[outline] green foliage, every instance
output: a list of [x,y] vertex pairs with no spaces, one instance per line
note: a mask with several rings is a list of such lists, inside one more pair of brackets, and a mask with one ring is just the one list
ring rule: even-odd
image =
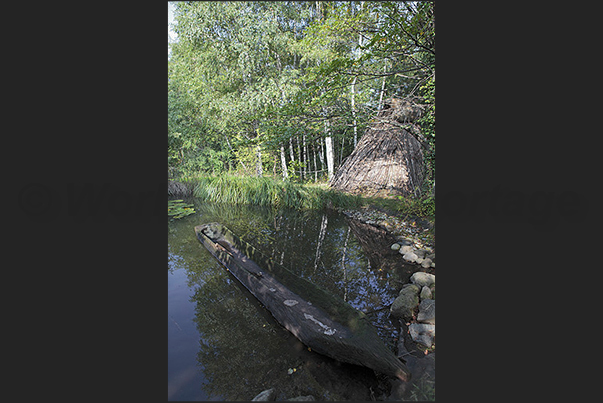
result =
[[[433,2],[215,2],[175,2],[175,28],[179,42],[171,44],[171,54],[168,64],[168,166],[173,175],[218,175],[228,172],[253,176],[257,161],[255,147],[260,144],[262,152],[262,163],[280,171],[280,148],[285,146],[290,180],[301,181],[299,167],[312,171],[315,153],[323,160],[319,169],[326,169],[321,149],[321,139],[328,136],[333,138],[336,164],[352,152],[354,125],[359,138],[374,115],[381,95],[381,87],[385,84],[385,97],[420,95],[430,107],[419,123],[432,148],[424,154],[428,168],[426,186],[430,185],[435,177],[435,38]],[[304,161],[303,150],[297,146],[304,136],[311,154]],[[294,163],[289,156],[289,141],[293,141]]]
[[303,209],[321,209],[326,207],[339,208],[349,208],[358,206],[361,198],[349,195],[330,189],[317,186],[311,186],[296,184],[289,181],[283,181],[266,177],[247,177],[222,175],[217,177],[203,176],[188,180],[194,184],[193,191],[194,196],[204,201],[237,204],[245,204],[277,207],[285,207]]
[[195,213],[194,205],[190,203],[186,203],[182,200],[168,200],[168,216],[172,219],[178,219],[186,216]]
[[397,198],[399,201],[398,209],[400,213],[405,214],[412,215],[420,217],[429,217],[431,218],[435,216],[435,199],[432,197],[426,197],[421,199],[409,197],[397,196]]
[[426,138],[430,148],[424,152],[424,160],[425,172],[423,184],[423,190],[424,194],[430,193],[435,180],[436,131],[435,114],[436,107],[435,102],[435,66],[432,67],[433,74],[427,78],[425,82],[420,88],[422,94],[427,105],[426,111],[418,122],[421,128],[422,134]]

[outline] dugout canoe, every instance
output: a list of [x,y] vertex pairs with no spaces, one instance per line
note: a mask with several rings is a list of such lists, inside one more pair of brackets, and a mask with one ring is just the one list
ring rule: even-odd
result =
[[366,316],[341,299],[320,287],[296,275],[233,234],[227,227],[218,223],[208,223],[194,227],[197,238],[217,260],[255,296],[281,325],[314,351],[343,362],[364,366],[384,374],[406,381],[410,380],[410,372],[407,368],[382,341]]

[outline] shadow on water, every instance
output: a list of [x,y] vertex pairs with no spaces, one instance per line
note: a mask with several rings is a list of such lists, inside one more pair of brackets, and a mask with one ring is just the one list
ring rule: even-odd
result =
[[341,363],[311,351],[275,321],[271,315],[231,274],[224,269],[196,239],[193,226],[216,221],[224,224],[236,234],[295,273],[332,292],[354,307],[368,314],[385,344],[393,350],[398,336],[395,324],[390,321],[388,307],[412,272],[389,252],[390,241],[385,234],[376,234],[336,212],[281,210],[250,206],[234,206],[204,203],[191,198],[197,213],[168,223],[168,288],[178,273],[186,273],[186,286],[170,293],[186,295],[188,303],[178,305],[168,301],[168,311],[172,317],[179,317],[178,328],[195,327],[197,335],[187,351],[195,350],[196,374],[179,383],[174,380],[183,370],[183,365],[176,357],[176,349],[183,350],[183,345],[173,343],[179,331],[171,320],[167,324],[172,327],[168,335],[168,381],[173,386],[168,400],[249,400],[262,391],[274,387],[277,391],[277,401],[301,395],[312,395],[318,400],[367,400],[387,394],[388,382],[368,368]]

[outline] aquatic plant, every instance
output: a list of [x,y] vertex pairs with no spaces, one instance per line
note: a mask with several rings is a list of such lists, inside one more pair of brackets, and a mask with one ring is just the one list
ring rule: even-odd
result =
[[182,200],[176,199],[178,200],[168,200],[168,216],[172,219],[178,219],[195,213],[193,204],[186,203]]

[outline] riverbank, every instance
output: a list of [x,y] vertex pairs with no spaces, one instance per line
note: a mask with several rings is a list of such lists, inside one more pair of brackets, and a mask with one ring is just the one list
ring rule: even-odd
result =
[[363,199],[359,196],[351,195],[334,190],[325,185],[300,184],[269,177],[253,177],[223,176],[217,177],[202,176],[193,178],[186,178],[176,181],[168,181],[168,197],[184,197],[191,196],[196,197],[203,201],[266,206],[278,208],[282,207],[300,209],[320,209],[329,208],[338,209],[355,208],[360,207]]
[[[373,243],[372,247],[379,247],[387,258],[389,267],[396,263],[410,265],[413,273],[406,282],[400,285],[399,294],[389,308],[390,316],[400,331],[395,353],[404,362],[413,375],[409,383],[392,379],[389,395],[382,400],[435,400],[435,301],[436,297],[435,276],[435,221],[428,218],[400,214],[386,205],[373,204],[359,209],[353,209],[342,211],[350,219],[362,223],[364,230],[370,232],[375,239],[375,232],[388,235],[379,237],[382,241]],[[385,253],[395,250],[398,254]],[[384,239],[392,239],[389,243]]]
[[[363,213],[379,213],[405,221],[414,227],[421,226],[433,231],[434,224],[435,200],[431,197],[424,198],[402,197],[379,198],[348,194],[331,188],[325,183],[308,183],[302,184],[270,177],[245,177],[229,175],[216,177],[208,176],[187,177],[168,181],[168,197],[180,198],[185,197],[196,197],[204,201],[292,208],[301,209],[319,209],[330,208],[338,210],[355,209]],[[401,224],[394,219],[389,221],[388,225],[394,229]],[[387,217],[376,217],[376,219],[383,219]]]

